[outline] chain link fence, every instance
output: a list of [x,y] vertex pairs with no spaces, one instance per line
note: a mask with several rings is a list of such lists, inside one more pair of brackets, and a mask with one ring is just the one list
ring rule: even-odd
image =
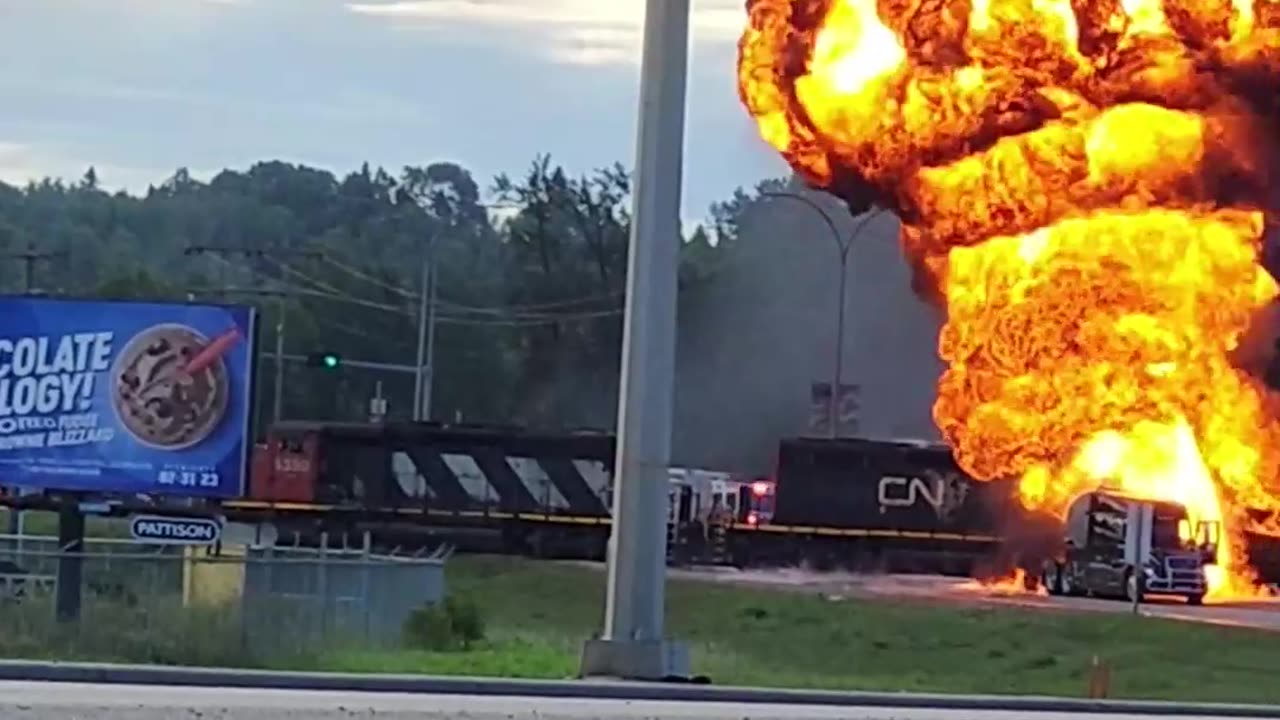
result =
[[77,623],[57,623],[54,612],[58,563],[62,557],[55,538],[0,536],[0,652],[7,656],[72,658],[179,664],[236,665],[270,665],[273,661],[344,649],[393,646],[401,641],[404,623],[414,610],[443,600],[445,552],[430,556],[374,553],[366,550],[280,546],[264,549],[222,548],[216,553],[207,548],[142,545],[128,541],[85,539],[82,561],[81,611]]

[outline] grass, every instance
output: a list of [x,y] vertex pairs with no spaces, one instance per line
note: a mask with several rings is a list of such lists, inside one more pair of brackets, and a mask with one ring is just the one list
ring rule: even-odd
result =
[[[85,538],[118,539],[130,538],[129,521],[123,518],[106,518],[89,515],[86,519]],[[31,511],[26,513],[23,522],[25,534],[35,536],[58,537],[58,515],[53,512],[41,512]],[[11,510],[0,508],[0,533],[8,533]]]
[[[1005,693],[1080,696],[1085,693],[1089,663],[1096,654],[1112,666],[1112,697],[1213,701],[1280,703],[1280,685],[1273,681],[1280,664],[1280,635],[1242,629],[1214,627],[1125,615],[1048,613],[1010,608],[982,609],[852,600],[833,601],[801,593],[728,587],[688,581],[672,581],[668,594],[669,633],[689,643],[695,670],[721,684],[815,688],[960,693]],[[552,678],[574,675],[582,642],[600,626],[604,574],[590,569],[499,558],[458,558],[450,564],[449,590],[472,597],[480,606],[489,629],[487,642],[467,653],[369,653],[324,655],[315,659],[327,669],[367,672],[457,673]]]
[[[1241,629],[1212,627],[1126,615],[1049,613],[1009,608],[983,609],[848,599],[836,601],[799,593],[672,580],[668,588],[669,633],[689,643],[696,672],[722,684],[810,688],[1082,696],[1090,662],[1096,654],[1112,666],[1112,697],[1239,702],[1280,703],[1280,685],[1273,678],[1280,665],[1280,635]],[[259,645],[276,649],[271,654],[251,653],[233,618],[208,611],[96,608],[74,636],[55,626],[38,606],[0,610],[0,656],[187,664],[237,665],[286,669],[564,678],[575,675],[582,642],[600,627],[605,576],[595,569],[503,558],[459,557],[449,562],[448,590],[477,604],[486,626],[486,638],[465,651],[438,652],[372,648],[329,640],[327,648],[292,646],[265,635]]]

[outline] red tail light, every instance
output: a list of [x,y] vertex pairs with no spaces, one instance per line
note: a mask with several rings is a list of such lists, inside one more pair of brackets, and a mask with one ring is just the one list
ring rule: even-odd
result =
[[756,512],[750,512],[747,517],[747,524],[753,526],[758,525],[759,518]]
[[772,490],[772,484],[766,481],[757,481],[752,483],[751,488],[753,495],[760,497],[770,494]]

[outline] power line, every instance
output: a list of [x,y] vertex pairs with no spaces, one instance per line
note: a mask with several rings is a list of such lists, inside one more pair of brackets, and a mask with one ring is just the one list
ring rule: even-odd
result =
[[[625,293],[621,290],[573,298],[523,304],[514,304],[487,306],[475,306],[448,300],[440,300],[440,305],[464,312],[495,314],[499,315],[527,311],[550,310],[608,300],[621,299]],[[409,299],[418,299],[418,293],[379,279],[351,265],[341,262],[326,254],[323,261],[346,273]]]
[[308,274],[282,262],[272,261],[280,270],[313,285],[334,295],[345,295],[346,291],[339,289],[328,283],[316,279]]
[[[438,300],[439,308],[459,314],[440,314],[436,321],[451,325],[505,327],[530,327],[551,325],[566,322],[586,321],[623,315],[622,307],[576,312],[552,313],[513,312],[501,307],[479,308]],[[358,297],[270,257],[265,257],[284,271],[322,289],[314,290],[297,287],[276,291],[239,287],[223,287],[216,291],[227,294],[284,296],[302,296],[354,305],[412,318],[416,315],[409,309]],[[569,302],[581,302],[582,298],[574,301],[562,301],[511,307],[544,307],[567,306]],[[494,315],[486,318],[469,317],[468,313]],[[225,258],[217,257],[221,262],[228,262]],[[604,299],[612,295],[595,296]]]
[[[276,264],[278,256],[308,258],[320,257],[320,253],[307,250],[282,250],[228,246],[210,246],[198,245],[189,247],[184,250],[184,255],[209,255],[225,262],[228,256],[248,257],[266,259]],[[282,420],[283,402],[284,365],[283,361],[285,338],[286,315],[285,300],[289,293],[287,288],[277,288],[277,314],[275,352],[276,359],[275,368],[273,408],[273,420],[278,423]]]
[[[445,324],[466,326],[525,327],[543,326],[567,322],[585,321],[623,315],[624,309],[611,309],[554,315],[532,316],[517,316],[509,318],[478,318],[461,315],[439,315],[436,321]],[[219,293],[229,295],[257,295],[273,297],[301,296],[356,305],[413,318],[413,313],[404,308],[382,304],[347,295],[339,295],[296,287],[285,290],[270,290],[229,286],[220,288],[209,288],[192,291],[205,294]]]
[[418,299],[419,293],[408,290],[381,280],[354,267],[339,262],[331,257],[326,255],[323,261],[336,268],[353,276],[397,294],[408,299]]
[[[471,306],[453,303],[441,303],[459,310],[476,313],[504,314],[514,312],[518,314],[524,311],[551,310],[607,300],[614,300],[621,299],[625,292],[620,290],[601,294],[568,299],[535,303],[506,305],[500,306]],[[619,313],[623,310],[618,308]]]
[[464,318],[449,316],[442,316],[437,319],[438,323],[481,327],[488,326],[515,327],[529,327],[562,324],[560,323],[588,321],[610,317],[618,317],[624,314],[624,309],[614,309],[595,312],[586,312],[569,315],[553,316],[541,319],[484,319]]
[[[622,307],[603,310],[556,314],[513,311],[509,308],[518,306],[484,308],[469,306],[437,299],[434,304],[442,309],[456,312],[462,315],[438,316],[441,320],[448,318],[450,324],[468,324],[467,313],[494,315],[494,318],[476,319],[470,323],[479,325],[486,324],[508,325],[525,323],[536,325],[622,314]],[[325,291],[321,293],[313,291],[302,293],[408,316],[414,316],[408,309],[360,298],[282,263],[279,267],[286,272]],[[545,303],[546,308],[566,303]],[[405,294],[409,297],[418,298],[417,294]]]
[[207,288],[192,290],[198,294],[215,294],[280,297],[289,297],[300,296],[327,300],[355,305],[390,313],[404,315],[412,315],[406,309],[350,296],[338,295],[316,290],[310,290],[305,288],[293,287],[283,290],[272,290],[257,288],[248,288],[236,286],[224,286],[217,288]]

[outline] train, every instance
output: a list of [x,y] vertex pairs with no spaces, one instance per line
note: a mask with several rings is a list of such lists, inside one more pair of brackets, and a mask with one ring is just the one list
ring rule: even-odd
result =
[[[393,422],[379,423],[285,422],[273,425],[254,449],[244,497],[219,502],[124,498],[102,505],[111,515],[138,512],[202,515],[271,530],[266,535],[302,542],[361,534],[382,545],[404,548],[450,545],[460,550],[596,561],[606,557],[612,521],[615,436],[599,431],[551,432],[492,425]],[[958,466],[945,444],[914,439],[793,437],[779,440],[773,473],[758,476],[673,467],[668,474],[668,561],[674,565],[708,564],[758,568],[808,566],[815,569],[1005,577],[1022,568],[1024,577],[1037,579],[1062,542],[1062,519],[1030,512],[1019,503],[1015,480],[975,481]],[[1251,535],[1247,550],[1264,583],[1280,583],[1280,539]],[[5,505],[35,509],[57,509],[56,498],[0,498]]]
[[[320,529],[335,533],[362,526],[403,544],[416,535],[470,550],[596,561],[605,557],[612,519],[615,437],[602,431],[542,432],[510,427],[427,423],[350,424],[293,422],[277,424],[255,450],[247,496],[221,505],[226,518],[271,523],[285,530]],[[1016,480],[976,481],[960,468],[946,444],[916,439],[795,437],[780,439],[773,473],[764,477],[673,467],[668,476],[668,558],[674,564],[719,564],[746,567],[808,566],[818,569],[1004,577],[1021,568],[1027,578],[1038,578],[1044,562],[1060,548],[1063,527],[1059,518],[1029,511],[1018,500]],[[1280,539],[1251,535],[1248,552],[1267,583],[1280,582]]]
[[[222,504],[222,511],[231,519],[273,523],[285,529],[322,525],[331,533],[357,526],[378,528],[384,534],[419,530],[469,549],[576,559],[601,559],[606,551],[611,523],[615,437],[599,432],[546,433],[506,427],[417,423],[358,424],[293,422],[277,424],[255,450],[247,497]],[[775,472],[765,477],[674,467],[668,477],[669,554],[673,563],[705,563],[755,567],[806,564],[821,568],[972,574],[1004,567],[1017,560],[1011,540],[1026,548],[1026,528],[1034,525],[1018,505],[1010,483],[973,481],[959,469],[946,445],[918,440],[796,437],[780,440]]]

